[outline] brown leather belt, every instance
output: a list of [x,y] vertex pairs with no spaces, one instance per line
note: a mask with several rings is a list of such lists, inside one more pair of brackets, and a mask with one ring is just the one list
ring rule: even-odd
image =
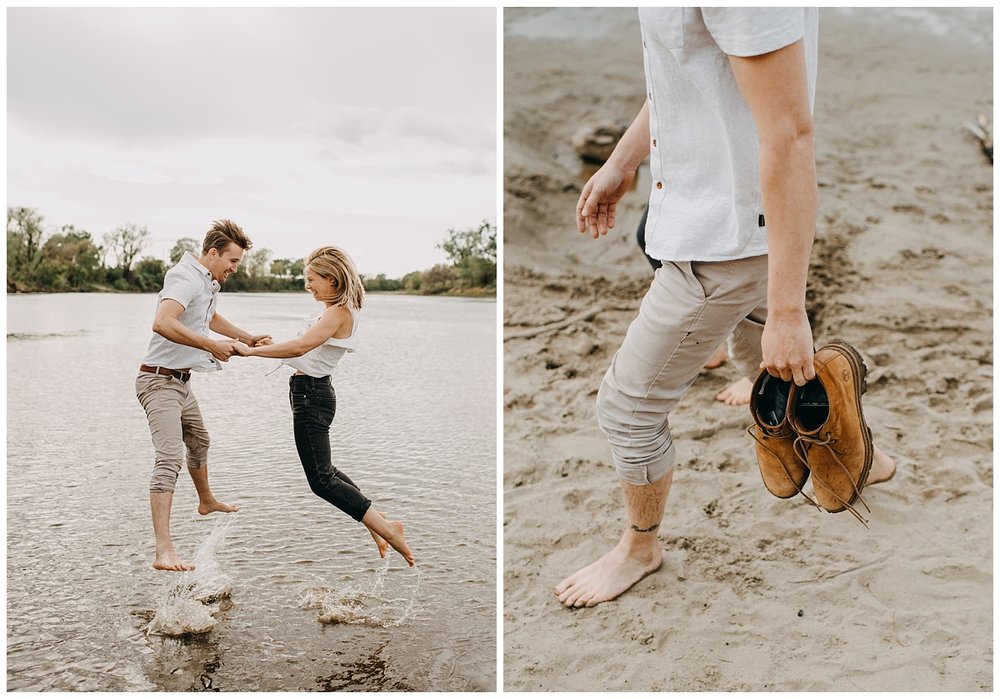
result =
[[142,364],[140,366],[140,371],[154,374],[171,376],[180,380],[185,383],[190,379],[191,375],[190,371],[176,370],[163,367],[154,367]]

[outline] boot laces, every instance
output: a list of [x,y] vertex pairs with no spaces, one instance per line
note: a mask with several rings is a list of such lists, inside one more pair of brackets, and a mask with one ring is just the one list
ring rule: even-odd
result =
[[[839,440],[832,437],[831,433],[827,432],[825,438],[816,437],[808,435],[799,435],[793,444],[793,449],[798,457],[806,463],[809,450],[814,447],[825,447],[833,457],[834,460],[843,471],[851,485],[854,492],[853,500],[859,500],[869,514],[871,514],[871,510],[862,496],[860,487],[851,475],[850,470],[843,464],[838,455],[844,453],[839,451],[832,445]],[[815,484],[816,480],[830,494],[861,523],[868,529],[868,521],[847,501],[842,498],[820,478],[812,470],[811,474]]]

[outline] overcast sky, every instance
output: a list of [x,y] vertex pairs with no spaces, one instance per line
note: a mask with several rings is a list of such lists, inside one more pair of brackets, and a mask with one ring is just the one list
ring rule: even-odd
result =
[[363,273],[399,276],[446,260],[436,246],[451,228],[476,227],[484,218],[496,223],[496,9],[333,9],[7,9],[8,131],[8,206],[29,206],[42,213],[47,233],[69,223],[91,232],[99,243],[103,234],[126,222],[148,226],[153,239],[145,253],[164,258],[179,237],[201,238],[214,219],[231,218],[242,226],[257,248],[266,247],[277,257],[299,258],[321,244],[338,244],[350,252]]

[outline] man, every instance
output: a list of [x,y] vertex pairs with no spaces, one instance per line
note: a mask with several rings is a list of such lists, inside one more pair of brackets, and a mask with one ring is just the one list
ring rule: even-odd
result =
[[[728,405],[736,406],[749,404],[751,399],[752,383],[748,378],[742,377],[722,390],[716,397],[717,400]],[[646,232],[646,224],[649,212],[649,206],[647,205],[638,225],[636,235],[637,243],[654,272],[662,266],[662,261],[650,257],[646,252],[645,236]],[[720,346],[704,365],[704,369],[712,370],[721,367],[728,359],[728,353],[727,346]]]
[[[811,111],[815,85],[818,14],[816,8],[641,8],[640,13],[648,99],[607,162],[585,185],[577,206],[577,228],[597,238],[615,225],[615,206],[629,188],[639,164],[649,156],[652,180],[645,252],[663,262],[603,380],[597,399],[599,424],[608,437],[626,503],[627,525],[619,543],[607,554],[559,583],[554,592],[566,606],[590,606],[615,598],[661,565],[662,553],[657,536],[671,484],[675,453],[666,418],[716,349],[732,333],[733,361],[751,379],[761,369],[801,386],[814,377],[812,335],[805,309],[806,280],[816,218],[816,182]],[[876,449],[868,484],[889,478],[896,467],[888,456]]]
[[155,540],[154,569],[182,571],[195,568],[177,556],[172,545],[169,526],[174,488],[186,453],[187,466],[199,497],[198,512],[204,516],[212,512],[236,512],[239,507],[218,501],[209,488],[207,460],[209,437],[189,382],[193,371],[218,371],[235,351],[230,341],[209,339],[208,330],[253,345],[271,343],[269,335],[253,335],[235,326],[216,312],[217,298],[221,286],[237,269],[243,255],[252,245],[239,226],[228,220],[215,221],[205,237],[200,259],[189,252],[166,274],[152,327],[154,334],[136,380],[136,394],[146,413],[156,454],[150,489],[150,504]]

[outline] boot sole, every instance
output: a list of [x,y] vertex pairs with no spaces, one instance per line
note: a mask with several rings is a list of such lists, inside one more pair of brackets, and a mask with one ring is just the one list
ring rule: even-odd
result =
[[[862,428],[862,437],[864,441],[866,454],[865,464],[860,477],[857,490],[848,501],[848,505],[853,505],[866,485],[873,461],[874,451],[872,433],[865,420],[861,404],[861,397],[867,390],[867,383],[866,378],[868,369],[863,359],[856,349],[844,340],[836,339],[823,346],[838,350],[845,356],[852,365],[860,379],[855,386],[856,397]],[[840,509],[827,511],[832,513],[844,511],[847,507],[841,507]]]

